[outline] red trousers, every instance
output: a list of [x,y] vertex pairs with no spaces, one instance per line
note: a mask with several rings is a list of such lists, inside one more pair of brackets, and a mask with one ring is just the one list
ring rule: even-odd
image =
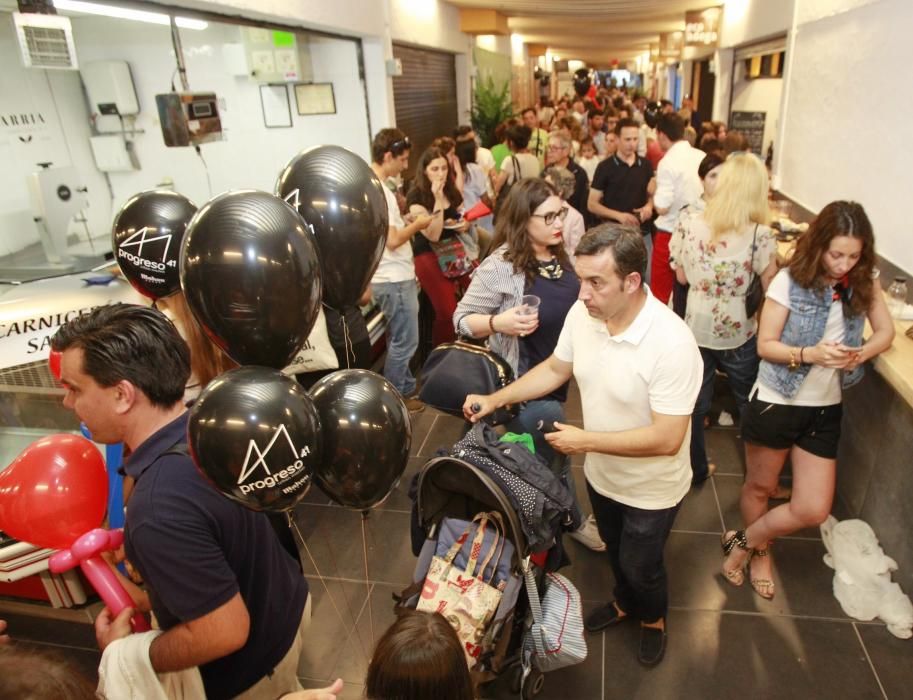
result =
[[667,304],[672,292],[675,275],[669,264],[669,245],[672,233],[656,230],[653,235],[653,247],[651,263],[651,271],[650,288],[654,296],[663,303]]
[[434,346],[447,342],[452,342],[455,338],[453,323],[453,317],[457,304],[457,297],[461,280],[446,278],[441,270],[434,252],[428,252],[417,255],[414,259],[416,273],[422,289],[429,298],[434,310],[434,320],[432,328],[432,342]]

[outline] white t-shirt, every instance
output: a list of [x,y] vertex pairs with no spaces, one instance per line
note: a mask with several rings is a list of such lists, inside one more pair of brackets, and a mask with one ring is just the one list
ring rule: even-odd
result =
[[590,158],[586,158],[580,157],[575,159],[575,162],[583,168],[587,175],[589,183],[592,183],[596,168],[602,160],[596,155],[595,155]]
[[[372,278],[372,283],[401,282],[414,279],[415,273],[411,242],[407,240],[394,250],[384,247],[381,261]],[[399,229],[405,228],[405,224],[400,213],[398,204],[395,195],[387,186],[383,186],[387,204],[389,220],[389,226]]]
[[486,176],[487,176],[489,172],[495,169],[495,160],[489,148],[479,147],[476,153],[476,162],[482,169]]
[[683,206],[700,198],[703,192],[703,186],[698,175],[698,167],[706,154],[690,146],[687,141],[681,140],[674,143],[659,162],[656,173],[656,189],[653,199],[654,207],[658,209],[668,209],[667,213],[657,217],[655,225],[658,230],[669,233],[673,232],[680,211]]
[[[673,311],[662,304],[647,290],[644,307],[630,326],[621,334],[611,337],[604,322],[590,316],[582,302],[578,301],[570,309],[554,352],[558,359],[571,363],[581,394],[585,430],[615,432],[645,427],[652,423],[652,411],[668,415],[691,416],[703,377],[703,363],[691,331]],[[630,506],[653,510],[672,507],[684,497],[691,486],[690,425],[679,451],[671,456],[627,457],[596,453],[587,453],[584,468],[587,480],[599,494]]]
[[518,177],[514,179],[513,162],[511,155],[506,156],[502,162],[501,170],[508,175],[506,183],[510,183],[525,178],[533,178],[538,177],[541,171],[541,165],[538,159],[533,155],[529,153],[521,153],[517,154],[513,154],[518,163],[520,172]]
[[[787,398],[772,388],[758,381],[756,385],[758,390],[757,396],[761,401],[783,405],[808,406],[827,406],[841,403],[841,373],[836,369],[813,365],[797,392],[792,398]],[[843,343],[845,336],[845,322],[842,304],[839,300],[832,302],[821,342],[832,342]],[[786,269],[777,273],[769,285],[766,296],[790,310],[789,295],[790,278]]]

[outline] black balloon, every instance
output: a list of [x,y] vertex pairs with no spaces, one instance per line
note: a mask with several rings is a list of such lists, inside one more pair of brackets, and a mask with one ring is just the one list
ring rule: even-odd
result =
[[242,367],[222,374],[207,385],[190,410],[188,426],[188,439],[191,456],[198,467],[225,496],[251,509],[276,512],[290,509],[300,501],[309,489],[316,464],[321,460],[321,434],[318,414],[309,396],[297,382],[272,369],[261,367]]
[[658,101],[647,103],[644,110],[644,120],[649,128],[655,128],[662,113],[662,102]]
[[389,222],[383,186],[372,170],[359,156],[339,146],[319,146],[304,151],[295,156],[280,173],[276,187],[277,194],[293,205],[314,233],[319,250],[323,280],[324,302],[329,306],[340,311],[356,303],[367,286],[380,261],[386,242]]
[[401,396],[386,379],[368,370],[352,369],[338,371],[319,380],[309,392],[320,417],[323,442],[324,458],[317,466],[315,476],[318,486],[337,503],[364,511],[381,503],[397,485],[408,462],[412,433],[409,413]]
[[580,97],[584,97],[588,92],[591,86],[591,79],[589,70],[585,68],[580,68],[575,71],[574,86],[576,94]]
[[279,198],[265,192],[245,190],[220,194],[201,208],[188,227],[181,255],[181,282],[189,307],[211,339],[239,364],[262,365],[279,369],[288,365],[305,342],[318,316],[321,298],[320,266],[313,238],[296,212]]
[[134,195],[123,206],[115,218],[112,230],[112,248],[123,275],[140,294],[155,300],[171,295],[180,290],[179,261],[182,240],[187,226],[198,209],[189,199],[175,192],[167,190],[151,190]]

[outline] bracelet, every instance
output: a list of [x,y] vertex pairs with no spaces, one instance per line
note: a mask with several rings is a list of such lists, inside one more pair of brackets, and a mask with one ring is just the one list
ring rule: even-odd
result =
[[804,346],[800,348],[799,355],[799,363],[801,364],[805,364],[804,361],[804,352],[805,346]]
[[494,325],[494,321],[495,315],[493,315],[495,314],[489,315],[488,323],[491,333],[497,333],[497,332]]
[[796,352],[796,348],[790,348],[789,353],[789,361],[787,367],[789,371],[796,371],[799,367],[799,363]]

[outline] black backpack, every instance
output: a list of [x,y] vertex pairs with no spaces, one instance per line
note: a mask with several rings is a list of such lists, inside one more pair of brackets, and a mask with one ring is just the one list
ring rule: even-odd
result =
[[569,490],[541,459],[522,444],[501,442],[496,432],[487,423],[479,422],[451,449],[450,456],[469,462],[494,479],[511,501],[517,513],[530,550],[534,552],[547,550],[553,543],[561,529],[575,529],[580,523],[575,523],[572,515],[573,497]]

